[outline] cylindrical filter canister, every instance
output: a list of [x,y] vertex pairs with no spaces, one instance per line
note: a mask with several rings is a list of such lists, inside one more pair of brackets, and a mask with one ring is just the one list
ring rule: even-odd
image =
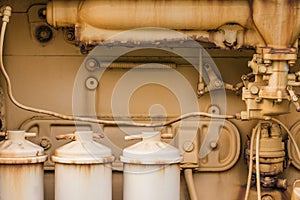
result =
[[124,164],[124,173],[123,196],[124,200],[176,200],[180,200],[180,172],[179,163],[182,159],[179,150],[172,146],[161,141],[159,132],[144,132],[139,136],[133,136],[132,138],[142,137],[142,141],[135,144],[123,150],[123,155],[121,156],[121,160]]
[[111,153],[111,150],[103,145],[93,140],[93,131],[76,131],[74,137],[74,141],[71,142],[55,150],[54,156],[52,156],[52,161],[55,162],[55,200],[100,200],[112,200],[112,172],[111,165],[114,159]]
[[43,164],[47,157],[44,153],[44,149],[41,147],[25,139],[26,132],[21,130],[14,131],[7,131],[7,139],[0,142],[0,200],[44,200],[44,173]]

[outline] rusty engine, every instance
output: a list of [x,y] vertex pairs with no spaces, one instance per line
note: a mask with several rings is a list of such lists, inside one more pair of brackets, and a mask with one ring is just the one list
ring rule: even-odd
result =
[[81,0],[2,0],[0,4],[1,33],[0,40],[0,129],[0,200],[123,200],[213,200],[217,199],[228,200],[300,200],[300,107],[299,103],[300,91],[299,42],[300,32],[300,1],[295,0]]

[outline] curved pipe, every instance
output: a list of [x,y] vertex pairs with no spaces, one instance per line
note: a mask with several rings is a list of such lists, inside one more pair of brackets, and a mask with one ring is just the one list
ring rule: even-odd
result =
[[184,172],[185,179],[187,184],[188,189],[190,198],[192,200],[198,200],[197,194],[193,178],[193,174],[192,169],[185,169]]

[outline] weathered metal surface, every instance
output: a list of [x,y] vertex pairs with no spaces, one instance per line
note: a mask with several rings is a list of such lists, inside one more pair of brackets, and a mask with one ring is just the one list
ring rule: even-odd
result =
[[43,184],[44,180],[43,178],[44,176],[43,163],[39,163],[35,164],[26,163],[24,164],[0,164],[0,200],[44,200],[44,188]]
[[44,175],[43,164],[47,157],[44,153],[44,150],[40,147],[26,140],[25,139],[25,131],[8,131],[8,139],[0,142],[0,200],[42,200],[44,197],[43,179]]
[[8,139],[1,142],[0,143],[0,164],[16,164],[35,163],[39,163],[44,162],[47,158],[46,154],[45,156],[44,154],[44,149],[39,146],[27,140],[25,140],[25,135],[26,135],[25,131],[8,131],[7,135]]
[[160,141],[160,132],[144,132],[140,135],[135,135],[127,137],[127,139],[133,139],[142,138],[142,141],[124,149],[121,157],[121,161],[124,162],[124,167],[123,171],[124,177],[123,192],[124,200],[140,200],[138,199],[149,200],[156,199],[161,200],[170,199],[179,200],[180,195],[180,172],[179,163],[182,159],[179,153],[179,150],[166,143]]
[[123,200],[154,200],[152,199],[160,200],[168,200],[166,199],[179,200],[180,198],[180,167],[176,164],[162,164],[152,165],[124,163],[123,181]]
[[77,200],[88,199],[95,200],[99,199],[108,200],[112,200],[112,168],[111,164],[114,158],[111,154],[111,150],[99,143],[93,141],[93,131],[76,131],[73,137],[75,140],[55,150],[55,155],[51,157],[55,164],[55,200],[64,200],[68,199]]
[[55,200],[65,200],[69,199],[76,200],[81,200],[85,199],[90,200],[112,200],[112,175],[111,164],[68,164],[56,163],[55,168]]
[[[156,1],[152,0],[148,1],[144,1],[140,0],[136,1],[109,1],[105,1],[54,1],[49,3],[47,7],[47,21],[52,25],[57,26],[64,26],[73,25],[82,22],[97,28],[101,28],[109,30],[118,29],[123,30],[141,27],[163,27],[173,29],[188,29],[203,30],[214,29],[228,22],[246,25],[250,14],[250,10],[247,1],[198,1],[189,0],[185,1],[176,0],[168,1]],[[206,9],[209,5],[210,9]]]
[[97,142],[93,141],[93,131],[75,131],[73,138],[75,140],[55,150],[54,154],[51,161],[59,163],[76,164],[95,164],[110,163],[115,159],[111,154],[111,150],[103,145]]

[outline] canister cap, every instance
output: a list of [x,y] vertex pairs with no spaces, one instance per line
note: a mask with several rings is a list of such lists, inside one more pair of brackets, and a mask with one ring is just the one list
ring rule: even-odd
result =
[[[123,154],[121,157],[121,161],[125,163],[140,164],[166,164],[179,163],[182,159],[180,152],[178,149],[160,140],[160,132],[143,132],[139,136],[143,140],[123,150]],[[133,137],[138,139],[138,135]]]
[[111,162],[115,159],[112,155],[111,150],[107,147],[93,140],[93,131],[75,131],[75,140],[55,150],[54,156],[52,156],[52,162],[71,164],[87,164],[106,163]]
[[41,147],[25,139],[25,131],[21,130],[10,130],[8,131],[7,132],[7,139],[3,140],[0,144],[0,164],[16,164],[37,163],[44,162],[47,158],[47,157],[44,153],[44,149]]

